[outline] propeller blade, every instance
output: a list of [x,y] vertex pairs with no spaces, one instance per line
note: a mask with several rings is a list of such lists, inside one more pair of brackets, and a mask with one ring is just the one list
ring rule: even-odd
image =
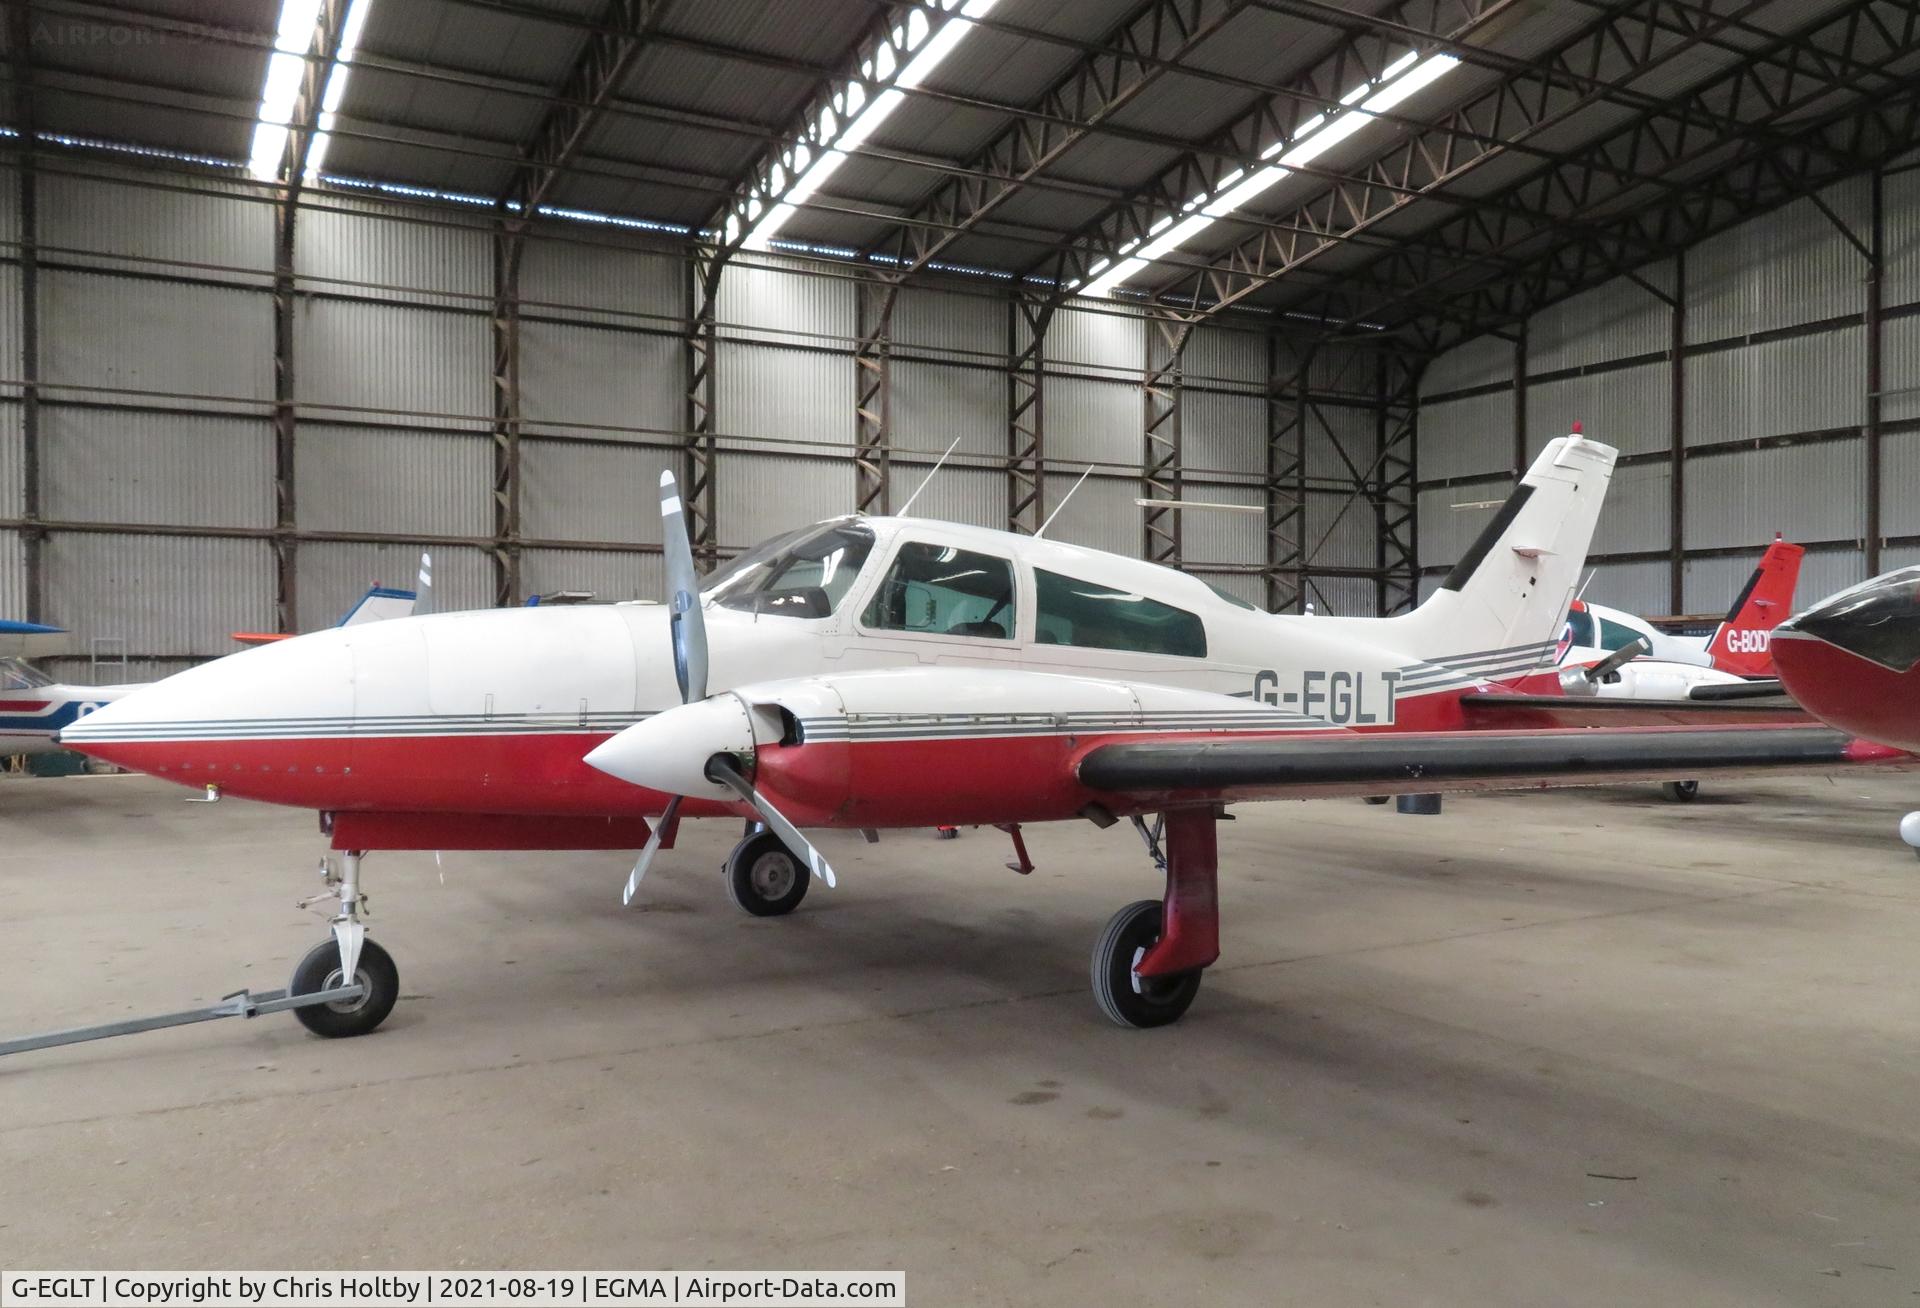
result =
[[707,640],[683,503],[672,472],[662,472],[660,487],[665,569],[671,620],[671,634],[676,677],[684,704],[706,698],[708,665]]
[[415,613],[422,614],[432,611],[432,564],[430,552],[422,552],[417,575],[417,591]]
[[750,804],[793,854],[804,859],[813,875],[823,880],[830,889],[838,886],[834,871],[821,853],[801,834],[799,830],[764,797],[727,757],[721,756],[711,760],[707,766],[707,774],[713,780],[731,788]]
[[640,883],[661,845],[665,833],[669,830],[676,819],[681,797],[677,795],[671,798],[663,815],[658,823],[654,825],[648,840],[631,872],[624,887],[622,899],[623,906],[630,905]]
[[1643,635],[1610,654],[1587,670],[1586,676],[1591,683],[1599,683],[1609,674],[1636,658],[1651,652],[1651,644]]

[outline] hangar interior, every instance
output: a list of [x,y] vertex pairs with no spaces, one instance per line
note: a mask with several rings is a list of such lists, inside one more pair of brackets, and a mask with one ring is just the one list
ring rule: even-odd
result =
[[[773,235],[749,242],[738,218],[800,181],[792,155],[925,14],[906,3],[716,5],[460,0],[320,4],[314,31],[276,38],[271,5],[35,3],[9,6],[8,134],[0,176],[0,611],[70,627],[88,643],[63,671],[144,679],[229,650],[232,630],[306,630],[331,622],[371,580],[402,585],[428,547],[444,604],[512,603],[557,589],[651,598],[661,587],[650,488],[667,467],[692,486],[698,554],[713,561],[802,521],[900,506],[953,444],[914,512],[1030,532],[1060,507],[1054,538],[1173,563],[1274,612],[1394,613],[1446,570],[1538,446],[1578,422],[1626,453],[1596,545],[1592,597],[1649,615],[1715,613],[1775,530],[1809,545],[1808,594],[1920,556],[1920,509],[1900,490],[1920,474],[1920,175],[1913,170],[1912,13],[1902,4],[1199,1],[994,6],[883,117]],[[1410,51],[1455,62],[1278,177],[1248,173],[1357,89],[1395,84]],[[252,162],[266,68],[279,43],[300,75],[279,160]],[[1184,238],[1098,297],[1068,294],[1179,218]],[[1258,510],[1156,508],[1166,500]]]
[[[1806,601],[1920,556],[1920,0],[8,0],[0,72],[0,617],[66,628],[79,643],[43,666],[88,691],[188,671],[202,704],[236,633],[311,633],[430,558],[435,624],[631,622],[601,649],[628,701],[567,723],[546,769],[484,711],[434,702],[426,654],[404,668],[425,710],[360,715],[358,669],[270,701],[280,716],[107,706],[20,687],[96,772],[0,779],[0,888],[11,908],[0,1016],[0,1147],[18,1203],[0,1205],[0,1263],[54,1267],[904,1267],[915,1303],[1887,1304],[1920,1296],[1920,1007],[1911,1002],[1920,884],[1893,832],[1913,774],[1838,770],[1889,752],[1818,726],[1828,773],[1688,782],[1646,769],[1609,788],[1471,794],[1391,813],[1351,781],[1320,803],[1189,802],[1176,837],[1090,803],[1043,818],[816,831],[842,876],[789,916],[810,876],[756,798],[675,827],[682,790],[641,813],[490,809],[500,779],[650,789],[581,753],[706,703],[661,612],[669,566],[658,480],[673,471],[703,570],[789,528],[852,511],[949,519],[1168,564],[1271,614],[1398,615],[1489,548],[1511,486],[1548,442],[1576,428],[1620,450],[1593,543],[1587,599],[1684,621],[1720,614],[1776,531],[1803,546]],[[331,801],[376,776],[439,801],[397,813],[470,842],[370,844],[385,1006],[344,1040],[232,1002],[287,978],[304,1025],[369,999],[358,860]],[[1416,653],[1460,726],[1467,685],[1545,658],[1541,631]],[[5,1038],[191,1003],[184,1029],[8,1050]],[[1208,863],[1186,910],[1220,932],[1152,975],[1187,862]],[[767,840],[788,863],[785,906],[762,913],[739,896],[741,851]],[[1220,722],[1178,700],[1151,721],[1134,684],[1130,710],[1086,714],[1167,736]],[[1222,615],[1316,650],[1323,621]],[[440,751],[432,777],[362,765],[426,740]],[[1101,558],[1217,608],[1191,581]],[[591,592],[601,605],[523,610],[556,592]],[[1241,677],[1222,716],[1263,720]],[[105,776],[103,737],[143,773]],[[732,746],[693,758],[709,791]],[[853,752],[850,713],[817,737]],[[620,645],[658,616],[660,649]]]

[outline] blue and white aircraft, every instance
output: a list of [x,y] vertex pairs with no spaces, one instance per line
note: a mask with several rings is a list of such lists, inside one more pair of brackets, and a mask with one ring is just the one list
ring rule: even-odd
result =
[[[27,660],[68,652],[72,640],[62,628],[0,619],[0,758],[57,751],[55,734],[102,706],[143,687],[144,683],[93,686],[57,683]],[[346,627],[411,615],[416,608],[417,592],[378,586],[372,586],[335,626]],[[276,640],[279,636],[234,633],[244,644]]]

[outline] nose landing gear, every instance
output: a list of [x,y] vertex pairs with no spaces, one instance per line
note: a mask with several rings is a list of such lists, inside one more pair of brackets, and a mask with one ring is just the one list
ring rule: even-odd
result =
[[1139,818],[1134,819],[1157,866],[1167,873],[1163,900],[1144,900],[1128,905],[1111,918],[1095,944],[1090,977],[1096,1002],[1109,1019],[1124,1027],[1149,1028],[1177,1022],[1197,996],[1204,969],[1218,959],[1217,842],[1214,809],[1177,810],[1162,816],[1150,830]]
[[383,947],[368,939],[360,916],[366,909],[366,899],[358,887],[362,851],[343,852],[337,874],[328,866],[325,873],[328,890],[307,903],[337,897],[338,911],[331,921],[332,939],[312,948],[296,967],[286,993],[295,997],[357,984],[361,992],[354,998],[294,1008],[296,1017],[309,1031],[327,1038],[342,1038],[366,1034],[379,1026],[390,1013],[398,996],[397,966]]
[[735,845],[728,858],[725,867],[729,896],[738,908],[754,916],[780,916],[794,911],[806,895],[811,879],[808,868],[790,852],[778,835],[762,827],[757,833],[748,835]]

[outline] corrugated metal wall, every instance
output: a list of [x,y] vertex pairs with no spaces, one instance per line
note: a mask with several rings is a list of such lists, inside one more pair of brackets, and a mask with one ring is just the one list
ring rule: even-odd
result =
[[[1686,251],[1536,313],[1514,337],[1479,337],[1432,361],[1422,379],[1419,447],[1420,565],[1427,577],[1445,569],[1470,542],[1484,513],[1450,506],[1502,498],[1512,483],[1512,414],[1522,404],[1529,455],[1576,422],[1624,452],[1593,547],[1599,566],[1590,597],[1647,613],[1721,612],[1776,530],[1810,546],[1798,596],[1807,601],[1864,577],[1870,563],[1869,484],[1877,444],[1881,519],[1871,550],[1886,567],[1920,543],[1920,173],[1910,164],[1880,176],[1881,314],[1867,323],[1869,263],[1822,204],[1868,249],[1874,248],[1874,177],[1865,174],[1747,222]],[[1871,333],[1878,332],[1882,364],[1877,430],[1867,382]],[[1682,488],[1678,524],[1673,509],[1676,379]],[[1681,339],[1678,378],[1673,357],[1677,312]],[[1676,530],[1684,557],[1676,575],[1672,553]],[[1516,361],[1524,359],[1524,383],[1515,387]]]
[[[231,630],[273,628],[284,597],[301,628],[331,623],[370,582],[408,584],[423,546],[434,551],[438,606],[490,604],[500,579],[495,488],[504,379],[495,379],[497,240],[484,211],[313,189],[298,216],[290,268],[294,435],[287,469],[276,438],[276,215],[268,192],[241,181],[55,156],[35,167],[41,550],[41,617],[126,644],[137,677],[231,650]],[[662,468],[679,468],[686,440],[690,269],[683,251],[639,234],[560,224],[527,241],[518,279],[520,590],[591,589],[610,599],[655,594],[660,581],[653,489]],[[715,304],[715,517],[722,553],[854,506],[859,287],[848,267],[759,257],[728,265]],[[999,527],[1008,523],[1010,360],[1026,343],[1023,320],[1002,288],[903,289],[890,320],[890,500],[901,505],[952,441],[959,445],[914,512]],[[1055,314],[1044,345],[1046,509],[1057,508],[1087,464],[1097,469],[1054,522],[1053,537],[1136,555],[1144,548],[1145,371],[1158,330],[1133,310],[1074,305]],[[1267,485],[1276,372],[1290,374],[1297,351],[1251,318],[1197,328],[1181,359],[1182,497],[1261,509],[1297,487]],[[1381,371],[1374,356],[1324,349],[1313,362],[1305,437],[1307,570],[1378,567],[1377,504],[1352,486],[1378,476]],[[22,188],[18,157],[0,158],[0,613],[23,616],[29,602],[24,520]],[[1193,508],[1181,520],[1187,566],[1258,604],[1267,601],[1265,515]],[[1338,579],[1321,590],[1357,611],[1380,595],[1372,579]],[[281,474],[290,473],[291,528],[281,522]]]

